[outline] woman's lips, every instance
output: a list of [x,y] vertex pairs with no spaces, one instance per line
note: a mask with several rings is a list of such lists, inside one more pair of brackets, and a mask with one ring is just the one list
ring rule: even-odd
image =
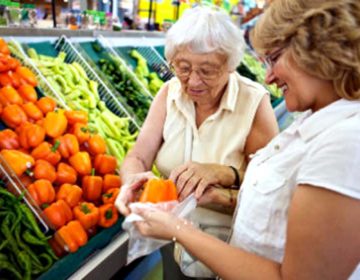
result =
[[200,95],[204,93],[206,91],[204,90],[192,89],[188,89],[188,93],[192,95]]

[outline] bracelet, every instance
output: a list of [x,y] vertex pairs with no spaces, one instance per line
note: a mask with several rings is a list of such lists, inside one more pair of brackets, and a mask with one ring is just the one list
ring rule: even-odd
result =
[[236,186],[240,186],[240,178],[238,170],[234,167],[233,166],[229,166],[233,171],[235,175],[235,180],[234,185]]
[[[193,222],[189,222],[186,220],[182,222],[184,223],[183,224],[184,226],[188,225],[188,223],[192,226],[193,224]],[[177,231],[180,231],[182,227],[181,226],[180,224],[177,224],[175,228],[176,228]],[[176,236],[174,236],[170,239],[175,243],[177,242],[177,240]]]

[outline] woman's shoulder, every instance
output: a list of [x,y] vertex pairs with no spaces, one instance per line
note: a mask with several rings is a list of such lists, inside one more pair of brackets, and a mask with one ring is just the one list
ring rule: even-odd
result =
[[244,94],[248,94],[255,95],[264,96],[262,95],[268,94],[268,92],[265,87],[261,84],[241,75],[235,72],[235,73],[232,74],[236,80],[239,88],[239,91]]

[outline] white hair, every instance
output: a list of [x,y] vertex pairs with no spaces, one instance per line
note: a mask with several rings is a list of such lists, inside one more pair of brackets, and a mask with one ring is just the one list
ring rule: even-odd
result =
[[224,12],[207,7],[197,7],[186,10],[182,16],[169,30],[166,35],[165,50],[165,56],[170,63],[179,50],[188,47],[192,52],[200,54],[212,52],[216,52],[227,56],[227,62],[229,70],[235,70],[240,63],[242,59],[245,48],[245,41],[243,37],[243,32],[232,22],[230,17]]

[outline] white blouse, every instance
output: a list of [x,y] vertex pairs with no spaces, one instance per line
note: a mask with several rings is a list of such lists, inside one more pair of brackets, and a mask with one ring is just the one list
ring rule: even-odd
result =
[[192,143],[191,160],[203,163],[215,163],[227,165],[231,165],[239,169],[245,169],[245,158],[243,153],[247,137],[249,133],[259,104],[266,91],[261,85],[241,76],[235,72],[230,75],[227,88],[223,96],[218,110],[204,121],[198,129],[196,123],[195,107],[193,102],[187,95],[182,93],[180,83],[178,79],[174,78],[169,81],[169,85],[167,101],[167,113],[164,126],[163,135],[164,142],[161,147],[157,155],[155,163],[158,169],[163,176],[168,177],[173,169],[186,162],[185,155],[185,144],[186,130],[191,129]]
[[[277,262],[283,262],[288,214],[288,209],[296,187],[300,184],[308,184],[331,190],[356,199],[360,199],[360,174],[358,170],[360,165],[360,102],[341,99],[313,114],[309,111],[302,114],[291,126],[276,137],[264,148],[258,151],[254,156],[248,166],[238,199],[238,205],[234,217],[233,232],[229,243],[233,245]],[[352,279],[360,279],[360,266],[352,273]]]

